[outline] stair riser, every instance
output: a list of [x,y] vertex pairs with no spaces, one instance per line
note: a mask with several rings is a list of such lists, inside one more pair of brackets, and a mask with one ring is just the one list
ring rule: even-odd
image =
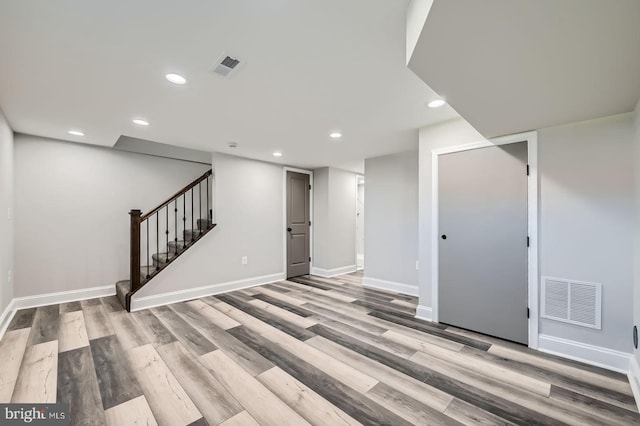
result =
[[188,242],[189,242],[199,237],[202,232],[203,231],[197,230],[185,230],[183,234],[184,234],[184,240]]
[[197,222],[197,228],[202,231],[206,230],[206,229],[212,225],[212,221],[207,219],[198,219]]
[[[171,254],[175,254],[184,250],[184,241],[180,241],[176,242],[170,242],[169,245],[169,253]],[[187,245],[188,247],[188,242]]]
[[[147,269],[146,265],[141,266],[140,275],[140,279],[142,285],[159,273],[167,264],[174,259],[176,255],[179,255],[193,244],[191,238],[192,236],[194,241],[200,237],[206,232],[216,226],[206,219],[198,222],[199,229],[184,230],[185,237],[185,241],[168,241],[168,253],[156,253],[151,256],[152,264]],[[129,281],[121,281],[116,284],[116,293],[119,300],[126,309],[126,297],[132,290],[131,285]]]

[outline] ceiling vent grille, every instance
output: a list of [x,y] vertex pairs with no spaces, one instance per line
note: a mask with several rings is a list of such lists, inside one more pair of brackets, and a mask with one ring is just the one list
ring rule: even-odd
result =
[[235,69],[236,70],[240,63],[240,60],[234,57],[225,54],[224,53],[215,64],[213,67],[212,71],[217,74],[225,77],[232,73]]
[[593,283],[549,277],[543,277],[542,296],[542,312],[541,317],[596,329],[601,329],[601,313],[602,287],[600,283]]

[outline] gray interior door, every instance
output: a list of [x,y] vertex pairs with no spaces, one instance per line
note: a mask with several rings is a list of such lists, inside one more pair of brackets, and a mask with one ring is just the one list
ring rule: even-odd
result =
[[527,293],[527,229],[527,142],[521,142],[446,154],[439,156],[438,170],[439,288],[439,321],[449,324],[517,342],[528,344]]
[[310,202],[309,175],[305,174],[287,171],[287,203],[287,278],[308,274],[310,271]]

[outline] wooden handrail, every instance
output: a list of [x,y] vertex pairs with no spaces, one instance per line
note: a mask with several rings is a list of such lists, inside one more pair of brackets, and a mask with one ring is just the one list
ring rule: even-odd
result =
[[145,214],[140,217],[140,222],[141,222],[147,219],[167,205],[172,202],[177,198],[184,194],[189,190],[208,178],[212,173],[211,169],[204,174],[186,186],[164,202],[157,207],[151,211]]

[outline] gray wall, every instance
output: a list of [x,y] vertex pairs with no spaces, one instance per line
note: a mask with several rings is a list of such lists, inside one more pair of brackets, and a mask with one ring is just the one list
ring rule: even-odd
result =
[[330,260],[331,246],[330,221],[329,212],[329,167],[313,170],[313,215],[312,219],[313,225],[313,237],[312,264],[316,267],[322,268]]
[[[220,154],[214,154],[213,163],[215,178],[215,203],[217,227],[173,263],[136,294],[136,298],[183,290],[284,273],[283,247],[284,241],[283,204],[283,166]],[[245,255],[249,263],[242,265],[241,259]]]
[[365,277],[418,287],[418,272],[415,267],[418,256],[418,151],[400,153],[365,160],[365,174],[366,178],[365,189],[366,206],[365,227],[365,248],[366,258]]
[[540,320],[540,333],[630,353],[630,332],[632,320],[633,245],[633,199],[634,195],[633,172],[633,122],[629,113],[595,120],[539,130],[539,187],[540,199],[539,246],[541,275],[602,283],[603,298],[602,313],[602,330],[595,330],[545,319]]
[[[635,226],[634,231],[634,241],[635,245],[634,256],[634,271],[633,294],[633,323],[640,328],[640,100],[635,109],[635,136],[634,140],[635,150],[634,162],[635,170],[635,199],[636,205],[634,222]],[[634,357],[640,367],[640,350],[634,350]],[[635,378],[640,381],[640,377]]]
[[207,170],[209,166],[205,165],[124,152],[111,149],[23,135],[15,135],[15,234],[19,236],[15,242],[15,296],[26,296],[109,285],[129,277],[129,210],[136,208],[148,211]]
[[364,238],[365,228],[364,224],[365,218],[365,184],[361,180],[362,176],[357,177],[358,182],[356,198],[356,209],[357,213],[356,224],[356,253],[358,261],[357,267],[361,269],[364,265]]
[[333,168],[322,168],[314,171],[314,234],[313,267],[322,269],[326,271],[352,267],[355,271],[356,259],[356,183],[357,175],[351,172]]
[[[633,226],[633,131],[631,114],[626,114],[564,126],[538,130],[539,160],[539,236],[540,276],[554,276],[603,283],[603,330],[596,330],[544,320],[540,322],[540,333],[621,351],[628,352],[632,310],[631,302],[633,273],[633,238],[631,230]],[[420,133],[420,240],[419,245],[421,266],[420,275],[420,305],[431,307],[431,149],[460,145],[484,139],[471,126],[462,120],[453,121],[422,129]]]
[[14,251],[13,244],[14,226],[14,222],[8,218],[8,210],[13,208],[14,190],[13,186],[14,176],[14,139],[13,132],[1,110],[0,112],[0,314],[7,306],[13,297],[13,282],[9,282],[8,275],[11,270],[13,274]]
[[463,119],[456,119],[444,123],[420,129],[419,138],[419,257],[420,264],[419,277],[419,304],[426,307],[432,307],[431,266],[431,216],[432,178],[431,174],[432,168],[432,150],[444,147],[461,145],[485,139]]

